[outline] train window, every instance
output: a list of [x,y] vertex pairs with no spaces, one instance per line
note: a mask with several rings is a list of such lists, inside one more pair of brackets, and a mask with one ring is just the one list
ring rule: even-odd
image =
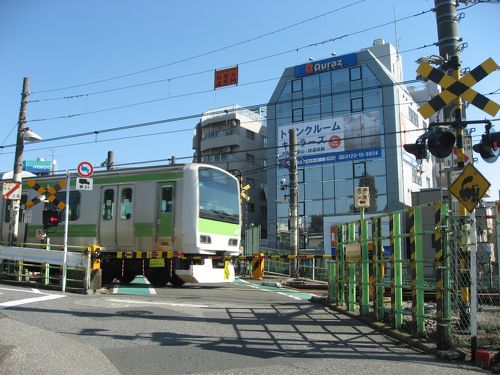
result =
[[[69,209],[68,215],[69,221],[74,221],[79,219],[80,213],[81,194],[80,191],[70,191],[68,207]],[[56,193],[56,198],[60,201],[65,203],[66,199],[66,191],[61,191]],[[52,210],[57,210],[57,205],[52,202],[48,205],[47,209]],[[62,214],[63,219],[65,214]]]
[[161,194],[161,200],[160,211],[161,213],[165,213],[172,212],[172,202],[173,188],[171,187],[162,187]]
[[[5,208],[4,223],[9,223],[10,222],[11,208],[12,201],[8,200],[4,200]],[[23,215],[26,209],[27,195],[22,194],[20,203],[19,220],[20,223],[23,219]]]
[[218,220],[233,223],[239,223],[240,201],[237,181],[231,176],[224,172],[209,168],[199,168],[199,211],[200,217],[214,220]]
[[124,220],[128,220],[131,219],[133,210],[132,197],[132,189],[130,188],[125,188],[121,190],[120,207],[120,219]]
[[114,196],[114,190],[112,189],[106,189],[104,192],[102,215],[103,220],[112,220],[113,218]]

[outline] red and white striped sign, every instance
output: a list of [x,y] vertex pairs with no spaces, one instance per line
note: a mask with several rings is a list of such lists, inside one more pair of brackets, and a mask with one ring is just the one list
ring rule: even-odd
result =
[[4,183],[3,186],[3,198],[6,199],[17,200],[21,199],[21,183],[16,183],[12,182],[14,183]]

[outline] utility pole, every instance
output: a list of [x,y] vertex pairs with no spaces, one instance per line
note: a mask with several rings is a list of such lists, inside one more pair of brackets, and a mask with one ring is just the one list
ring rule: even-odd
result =
[[298,277],[298,261],[297,257],[298,253],[298,193],[297,170],[297,149],[296,151],[297,142],[296,129],[289,129],[290,163],[289,173],[290,189],[290,255],[295,256],[292,263],[290,260],[290,277]]
[[[438,36],[439,53],[445,62],[444,69],[456,80],[460,80],[461,54],[461,40],[458,29],[457,0],[435,0],[435,6]],[[456,240],[456,249],[458,250],[459,262],[460,285],[461,289],[460,296],[459,318],[462,328],[471,328],[471,357],[475,360],[476,334],[471,324],[471,303],[470,294],[471,278],[469,273],[470,265],[470,258],[476,255],[474,251],[468,252],[468,245],[467,236],[459,236]],[[453,111],[444,109],[445,120],[450,122],[455,131],[457,154],[457,169],[460,171],[464,170],[464,154],[463,143],[464,129],[468,124],[463,121],[462,114],[463,107],[462,100],[459,95],[455,100]],[[459,201],[458,212],[460,219],[460,233],[468,229],[474,231],[476,230],[465,223],[467,212],[465,206]],[[449,345],[449,332],[443,336],[442,332],[439,336],[444,337],[437,346],[443,349],[447,349]],[[442,279],[449,278],[449,271],[446,266],[438,272],[443,272]],[[450,301],[448,297],[442,300],[444,311],[449,308]],[[438,331],[446,328],[438,327]],[[445,295],[449,295],[449,292],[445,291]],[[471,217],[475,215],[473,210]]]
[[[457,80],[460,78],[461,54],[460,44],[461,40],[458,29],[458,21],[455,0],[435,0],[435,6],[438,36],[439,53],[445,62],[445,70],[451,71],[453,78]],[[452,112],[444,110],[445,117],[443,121],[454,121],[453,127],[455,131],[457,154],[457,163],[458,169],[463,170],[464,165],[463,135],[465,126],[462,117],[462,100],[459,95],[455,100],[455,107],[453,112],[454,118],[452,118]],[[466,216],[466,208],[460,203],[458,215],[462,216]]]
[[[17,133],[15,157],[13,168],[13,182],[18,183],[22,183],[22,169],[24,146],[24,136],[26,121],[26,117],[30,83],[28,77],[24,77],[19,116]],[[16,245],[18,241],[20,205],[20,200],[12,200],[10,224],[11,222],[11,231],[10,242],[11,246]]]

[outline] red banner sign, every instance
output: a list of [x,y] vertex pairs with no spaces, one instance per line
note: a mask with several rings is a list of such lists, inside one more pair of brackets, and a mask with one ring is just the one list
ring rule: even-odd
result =
[[220,70],[215,70],[214,85],[214,89],[227,86],[238,85],[238,66],[229,68]]

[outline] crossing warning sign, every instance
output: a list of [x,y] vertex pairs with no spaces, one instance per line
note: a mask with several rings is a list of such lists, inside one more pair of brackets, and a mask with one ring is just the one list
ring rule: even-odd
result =
[[66,205],[66,204],[58,199],[55,194],[60,190],[66,188],[66,181],[64,180],[61,181],[54,187],[45,188],[41,186],[34,180],[28,180],[27,185],[36,191],[40,195],[29,201],[25,205],[30,208],[37,204],[45,198],[45,193],[49,193],[49,195],[46,199],[50,202],[57,206],[60,210],[64,210]]
[[491,184],[472,164],[467,164],[463,171],[450,186],[448,190],[450,191],[469,212],[472,212],[489,188]]
[[428,62],[422,62],[417,69],[417,73],[423,77],[441,86],[444,90],[428,102],[422,105],[418,110],[424,118],[428,118],[454,100],[459,96],[463,99],[492,116],[495,116],[500,109],[500,105],[472,89],[471,87],[497,69],[497,65],[493,59],[489,58],[481,64],[465,75],[458,80],[448,75],[443,71],[433,68]]

